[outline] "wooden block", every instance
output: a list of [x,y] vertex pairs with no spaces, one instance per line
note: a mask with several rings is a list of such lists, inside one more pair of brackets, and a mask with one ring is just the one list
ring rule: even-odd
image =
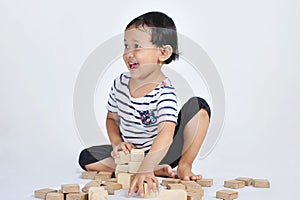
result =
[[94,178],[97,173],[96,171],[83,171],[81,177],[83,179],[89,179],[93,180]]
[[202,190],[202,189],[201,185],[196,183],[195,181],[180,181],[182,182],[179,182],[185,186],[187,191],[192,190],[199,190],[197,189],[201,190]]
[[270,182],[266,179],[254,179],[253,182],[253,186],[257,188],[270,188]]
[[130,185],[132,181],[133,180],[135,175],[134,174],[124,173],[119,173],[118,176],[118,183],[121,184],[123,189],[129,189],[130,187]]
[[187,200],[202,200],[203,195],[199,194],[201,193],[188,192],[187,195]]
[[185,185],[184,185],[180,183],[178,184],[169,184],[167,185],[167,189],[172,189],[170,190],[174,189],[172,190],[176,189],[180,189],[185,190],[186,189]]
[[159,191],[158,200],[186,200],[187,198],[187,192],[183,190],[161,190]]
[[87,200],[88,198],[88,194],[86,193],[70,193],[66,195],[66,200]]
[[118,154],[119,152],[119,157],[117,158],[115,158],[115,164],[120,165],[124,164],[129,163],[130,159],[130,153],[127,154],[123,151],[119,151]]
[[241,177],[239,177],[234,180],[244,181],[245,185],[245,186],[249,186],[252,185],[253,179],[251,178]]
[[88,200],[107,200],[108,198],[108,192],[106,190],[105,191],[103,187],[91,187],[90,189],[89,187],[88,196]]
[[137,173],[142,162],[132,162],[130,161],[128,165],[128,172],[131,173]]
[[118,183],[111,182],[107,182],[103,185],[106,190],[118,190],[122,189],[122,184]]
[[144,159],[144,150],[140,149],[132,149],[130,153],[130,161],[135,162],[142,162]]
[[170,178],[165,178],[164,180],[163,178],[161,185],[163,186],[167,186],[169,184],[176,183],[180,183],[181,180],[180,179]]
[[104,183],[110,182],[117,183],[117,178],[112,178],[104,181],[106,182]]
[[80,188],[79,184],[63,184],[62,183],[61,188],[62,193],[78,193],[80,192]]
[[82,192],[87,193],[90,187],[100,187],[101,185],[102,184],[98,181],[94,180],[94,181],[89,182],[82,188]]
[[237,189],[245,187],[245,183],[244,181],[232,180],[226,180],[228,181],[224,181],[224,187],[235,189]]
[[64,194],[55,192],[56,193],[47,193],[46,198],[46,200],[64,200]]
[[113,172],[109,172],[101,171],[102,172],[98,172],[95,176],[94,179],[100,182],[113,178],[112,177]]
[[128,168],[129,168],[128,164],[123,164],[121,165],[117,165],[115,171],[118,171],[120,173],[128,173]]
[[44,188],[42,189],[41,189],[34,191],[34,197],[37,198],[44,199],[46,198],[46,194],[51,192],[53,193],[58,191],[55,189],[48,188]]
[[199,184],[203,187],[211,187],[213,184],[213,179],[207,178],[202,178],[201,180],[198,180],[195,182]]
[[152,192],[148,190],[148,184],[146,183],[144,183],[144,198],[156,198],[156,193],[157,189],[156,187],[156,183],[153,183],[153,190]]
[[216,198],[227,200],[230,200],[238,198],[238,192],[231,190],[220,190],[216,192]]

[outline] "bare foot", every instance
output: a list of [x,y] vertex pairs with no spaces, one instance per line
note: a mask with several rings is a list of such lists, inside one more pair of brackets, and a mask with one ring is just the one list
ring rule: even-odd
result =
[[172,166],[166,165],[160,165],[158,166],[157,166],[154,172],[155,176],[165,177],[174,178],[175,178],[175,174],[171,167]]
[[202,175],[195,175],[192,171],[192,167],[190,165],[180,164],[182,165],[178,165],[177,172],[178,178],[180,178],[182,180],[186,181],[190,181],[190,180],[194,181],[202,179]]

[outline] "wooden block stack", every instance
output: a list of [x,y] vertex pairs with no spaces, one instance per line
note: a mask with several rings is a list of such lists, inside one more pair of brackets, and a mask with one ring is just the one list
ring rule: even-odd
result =
[[115,173],[117,177],[117,183],[121,184],[123,189],[129,189],[131,182],[133,179],[135,175],[134,174],[138,172],[140,166],[144,159],[144,151],[141,149],[132,149],[130,153],[127,154],[122,151],[119,151],[119,157],[115,159],[116,167]]

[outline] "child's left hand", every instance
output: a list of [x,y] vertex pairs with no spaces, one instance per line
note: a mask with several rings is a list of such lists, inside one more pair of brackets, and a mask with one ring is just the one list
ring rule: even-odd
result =
[[[128,193],[129,196],[132,196],[133,192],[139,192],[140,196],[143,197],[144,197],[144,182],[147,182],[148,184],[148,192],[157,190],[159,184],[157,179],[155,176],[153,171],[151,172],[143,173],[139,173],[137,174],[132,182],[129,190]],[[153,183],[156,183],[156,188],[153,187]]]

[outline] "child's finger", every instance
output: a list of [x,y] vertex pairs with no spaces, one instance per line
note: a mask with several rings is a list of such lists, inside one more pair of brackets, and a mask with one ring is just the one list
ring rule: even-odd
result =
[[134,189],[136,193],[137,182],[135,178],[132,182],[130,187],[128,191],[128,195],[131,196],[132,196]]
[[144,197],[144,180],[140,179],[138,183],[139,191],[141,197]]

